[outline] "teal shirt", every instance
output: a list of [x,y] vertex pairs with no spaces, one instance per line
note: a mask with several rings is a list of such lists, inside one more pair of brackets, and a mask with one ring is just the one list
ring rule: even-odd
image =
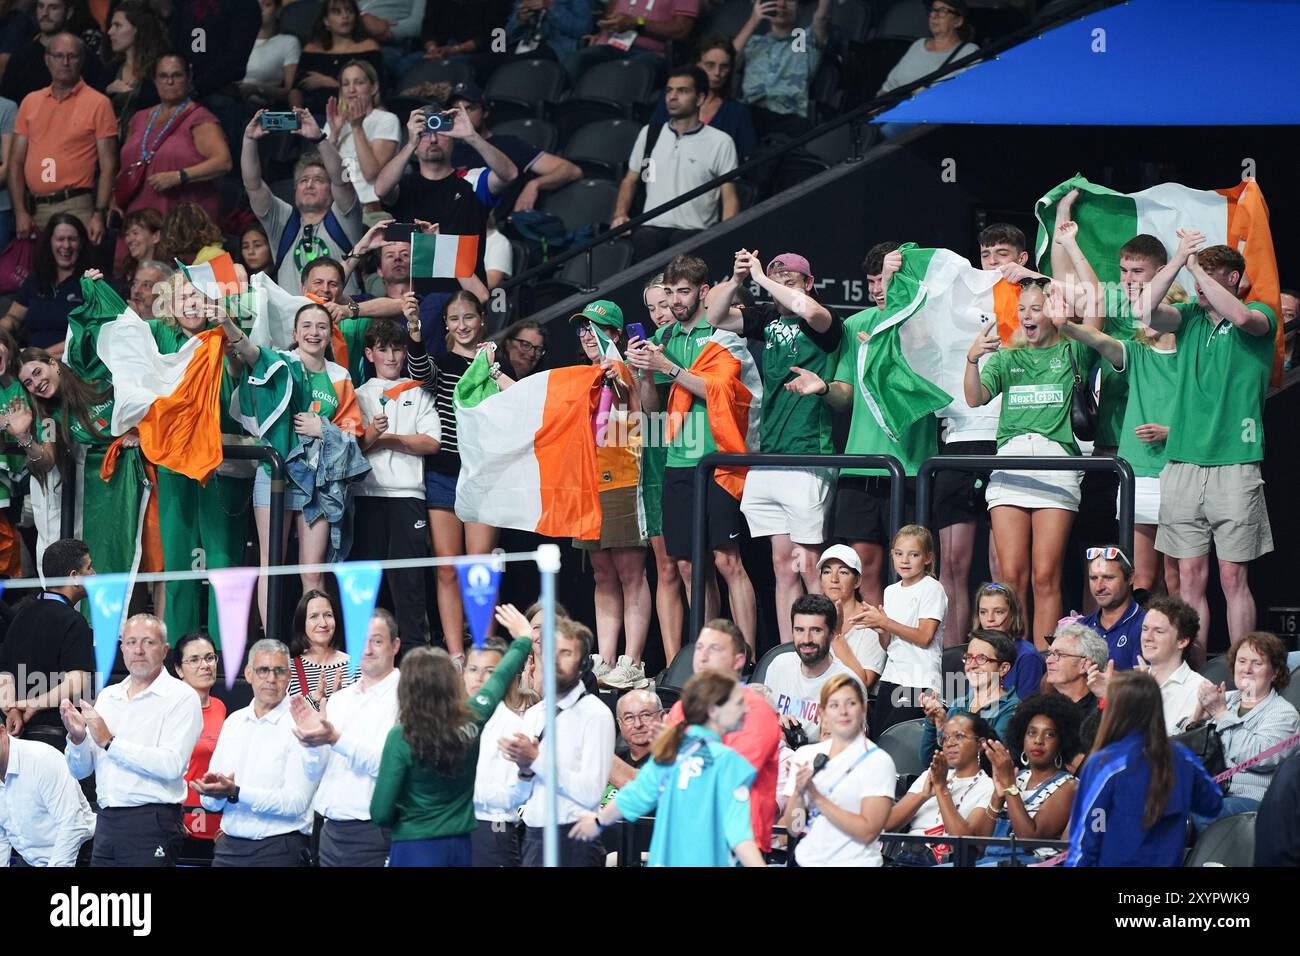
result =
[[635,779],[615,795],[614,802],[624,819],[634,820],[653,811],[656,819],[651,842],[648,866],[716,867],[734,866],[733,848],[754,837],[750,809],[750,787],[756,775],[753,765],[723,743],[717,734],[699,725],[688,726],[673,764],[664,766],[652,760],[641,767]]

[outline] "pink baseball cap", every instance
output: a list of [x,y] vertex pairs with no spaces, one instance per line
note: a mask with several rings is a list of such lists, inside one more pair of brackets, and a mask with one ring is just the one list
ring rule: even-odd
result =
[[779,272],[795,272],[811,278],[813,274],[809,262],[804,256],[793,253],[785,253],[777,256],[770,261],[767,270],[768,274]]

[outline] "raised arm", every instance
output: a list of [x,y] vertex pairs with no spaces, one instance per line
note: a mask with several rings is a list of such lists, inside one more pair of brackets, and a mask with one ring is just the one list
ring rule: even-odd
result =
[[1205,235],[1193,230],[1178,229],[1179,244],[1173,256],[1140,293],[1136,310],[1138,320],[1161,332],[1175,332],[1182,322],[1180,311],[1171,306],[1164,304],[1164,300],[1182,268],[1188,266],[1195,253],[1205,242]]
[[489,170],[488,189],[494,196],[499,195],[519,176],[519,170],[510,158],[475,131],[462,104],[455,109],[456,116],[452,129],[446,134],[451,138],[463,141],[479,153]]
[[983,327],[968,351],[963,381],[963,391],[966,402],[972,408],[980,407],[989,403],[993,396],[981,381],[979,363],[980,357],[997,351],[1000,347],[996,322],[990,321]]
[[1248,334],[1257,337],[1269,334],[1273,328],[1267,314],[1258,310],[1249,308],[1237,296],[1235,292],[1223,286],[1200,266],[1196,256],[1192,255],[1188,260],[1188,268],[1195,280],[1203,297],[1213,311]]
[[777,304],[806,321],[811,328],[820,333],[828,332],[833,323],[833,317],[827,309],[802,289],[792,288],[775,281],[761,269],[756,252],[751,254],[749,277],[769,294]]
[[743,328],[743,316],[740,310],[733,307],[738,298],[738,293],[741,283],[753,275],[751,271],[755,263],[752,253],[742,249],[735,253],[732,276],[727,280],[712,287],[705,298],[705,319],[713,327],[740,334]]
[[267,111],[263,109],[256,112],[246,127],[242,143],[240,168],[242,181],[253,212],[259,219],[265,216],[271,208],[273,196],[271,189],[264,181],[262,175],[257,140],[267,135],[267,131],[262,129],[260,123],[261,115]]
[[427,134],[424,125],[424,111],[418,109],[412,111],[408,117],[407,128],[407,141],[382,168],[372,184],[375,192],[382,200],[389,201],[393,199],[395,191],[419,143],[421,136]]

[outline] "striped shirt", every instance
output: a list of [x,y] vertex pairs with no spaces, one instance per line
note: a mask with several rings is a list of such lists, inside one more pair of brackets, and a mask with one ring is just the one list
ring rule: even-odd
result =
[[439,453],[425,458],[426,470],[454,477],[459,475],[460,461],[458,450],[456,420],[453,398],[457,383],[469,368],[472,360],[452,353],[441,354],[430,358],[423,343],[409,342],[407,350],[407,372],[411,378],[421,381],[425,389],[433,394],[441,425],[441,444]]
[[[318,703],[309,695],[319,687],[322,671],[330,670],[329,683],[329,692],[326,697],[331,697],[340,690],[351,685],[355,679],[349,672],[347,660],[324,667],[302,656],[293,658],[290,664],[290,684],[287,696],[303,695],[314,709],[319,709]],[[308,685],[304,688],[299,678],[298,669],[300,663]]]

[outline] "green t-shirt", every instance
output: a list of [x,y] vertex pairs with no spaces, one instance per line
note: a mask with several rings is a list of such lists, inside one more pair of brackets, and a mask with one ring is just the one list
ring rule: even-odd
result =
[[[61,407],[60,414],[65,416],[69,432],[74,441],[80,444],[108,447],[115,440],[111,433],[111,420],[115,401],[111,397],[107,400],[89,407],[88,419],[101,434],[94,435],[86,429],[77,415],[68,413],[66,406]],[[102,388],[104,383],[100,382],[93,382],[91,387]]]
[[[1163,351],[1134,341],[1125,343],[1125,372],[1116,374],[1128,382],[1128,398],[1118,445],[1119,455],[1129,463],[1137,477],[1158,477],[1166,462],[1166,443],[1148,443],[1141,440],[1134,430],[1145,423],[1169,426],[1173,413],[1178,373],[1176,351]],[[1108,362],[1102,366],[1114,370]]]
[[819,396],[801,396],[783,387],[792,378],[791,367],[805,368],[826,379],[836,368],[842,336],[842,323],[834,318],[828,331],[819,333],[800,317],[782,317],[776,305],[764,304],[744,310],[742,335],[745,339],[763,343],[761,374],[764,392],[760,423],[760,447],[766,453],[801,454],[830,454],[834,451],[830,410]]
[[[718,451],[709,424],[705,399],[692,396],[692,405],[668,448],[666,468],[693,468],[705,455]],[[693,330],[686,332],[677,321],[663,327],[653,337],[654,342],[662,346],[667,357],[682,369],[689,369],[713,334],[715,330],[702,319]]]
[[[1114,448],[1123,442],[1123,426],[1130,385],[1127,376],[1117,372],[1106,362],[1102,361],[1088,349],[1092,364],[1100,365],[1100,390],[1098,402],[1096,434],[1094,444],[1100,448]],[[1135,323],[1130,315],[1122,314],[1118,316],[1106,316],[1103,332],[1118,340],[1131,343],[1135,338]]]
[[332,419],[338,407],[338,396],[328,371],[309,371],[305,369],[311,400],[309,410],[328,420]]
[[1046,348],[1002,349],[992,354],[980,372],[980,380],[991,395],[1004,394],[996,437],[999,448],[1014,436],[1038,434],[1058,443],[1071,454],[1079,454],[1071,423],[1071,403],[1074,375],[1070,360],[1071,351],[1082,374],[1087,365],[1085,354],[1088,350],[1077,342],[1064,340]]
[[[849,384],[852,394],[852,412],[845,448],[845,454],[887,454],[898,458],[908,476],[915,476],[920,465],[925,459],[938,454],[936,419],[931,415],[918,420],[900,436],[901,442],[894,442],[876,420],[866,399],[858,371],[858,332],[871,332],[880,315],[879,309],[873,306],[848,318],[844,324],[844,330],[831,380]],[[884,469],[841,469],[841,475],[869,476],[888,475]]]
[[1248,303],[1246,308],[1264,313],[1269,321],[1269,333],[1253,336],[1224,319],[1216,325],[1209,312],[1197,302],[1175,304],[1183,320],[1176,331],[1178,376],[1167,448],[1167,460],[1209,466],[1260,462],[1264,454],[1263,409],[1272,366],[1277,318],[1265,303]]

